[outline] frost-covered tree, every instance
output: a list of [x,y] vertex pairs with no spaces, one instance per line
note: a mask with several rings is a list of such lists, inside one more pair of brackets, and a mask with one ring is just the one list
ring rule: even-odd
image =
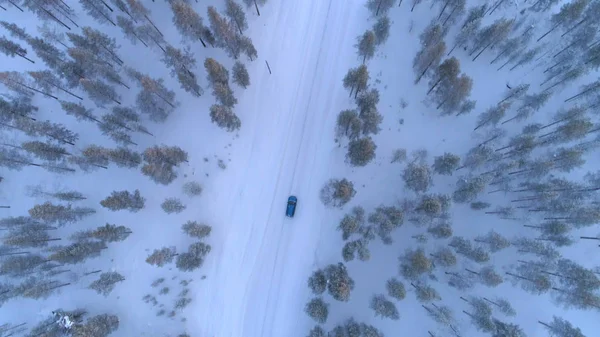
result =
[[377,146],[374,142],[371,137],[363,137],[365,138],[355,139],[351,140],[348,146],[348,151],[346,157],[352,166],[365,166],[375,158],[375,153]]
[[504,117],[507,111],[510,107],[512,103],[506,102],[503,103],[490,108],[485,112],[479,115],[477,125],[474,130],[476,130],[484,126],[490,125],[497,125]]
[[90,289],[95,290],[99,294],[106,296],[113,290],[117,283],[126,280],[123,276],[117,272],[105,272],[100,275],[98,280],[92,282],[89,286]]
[[585,337],[585,336],[580,329],[574,326],[568,321],[557,316],[553,316],[553,320],[547,323],[540,321],[538,321],[548,332],[554,336],[559,337]]
[[171,77],[177,77],[182,89],[196,96],[201,96],[203,92],[197,81],[197,76],[192,71],[193,68],[196,62],[194,57],[189,48],[182,49],[178,49],[169,45],[165,48],[165,52],[162,59],[166,66],[171,69]]
[[93,317],[87,320],[85,324],[81,324],[75,325],[72,329],[71,335],[74,337],[106,337],[113,332],[118,329],[119,325],[119,320],[117,316],[105,314],[101,314]]
[[241,126],[241,122],[238,116],[232,111],[231,107],[215,104],[210,107],[210,113],[211,121],[216,124],[220,127],[230,132],[238,130]]
[[168,214],[175,213],[179,213],[186,209],[186,206],[177,198],[166,198],[161,204],[161,209]]
[[404,170],[402,176],[403,179],[407,188],[414,191],[418,193],[427,191],[433,183],[431,170],[428,165],[416,163],[412,162]]
[[434,238],[441,239],[450,238],[453,234],[453,230],[451,224],[447,222],[440,222],[438,223],[433,225],[428,228],[427,232],[431,234]]
[[355,46],[357,49],[358,56],[362,58],[362,63],[364,64],[368,58],[370,60],[374,55],[377,42],[377,38],[375,34],[372,30],[368,30],[357,39],[357,43]]
[[387,281],[386,286],[387,292],[389,296],[396,299],[397,300],[403,300],[406,296],[406,292],[404,284],[400,281],[395,278],[392,278]]
[[534,254],[537,256],[549,261],[552,261],[558,258],[560,254],[553,245],[537,240],[521,237],[513,240],[512,244],[517,247],[519,253],[526,254]]
[[154,265],[161,267],[168,263],[171,263],[177,254],[175,247],[164,247],[160,249],[155,249],[152,254],[149,255],[145,261],[149,264]]
[[122,210],[126,209],[132,212],[137,212],[145,207],[145,198],[142,197],[139,191],[137,189],[132,193],[126,190],[122,191],[113,191],[110,196],[99,202],[102,206],[111,210],[112,211]]
[[342,231],[342,239],[347,240],[354,234],[359,234],[365,222],[365,210],[360,206],[356,206],[352,208],[351,212],[345,215],[340,222],[337,228]]
[[492,229],[491,231],[484,236],[479,236],[473,240],[476,242],[483,243],[489,247],[490,251],[494,253],[504,249],[510,246],[510,241]]
[[75,222],[96,212],[93,208],[77,207],[74,208],[70,205],[65,206],[61,205],[55,205],[50,202],[44,202],[46,203],[36,205],[28,211],[29,215],[34,219],[41,220],[48,224],[55,224],[62,225]]
[[344,178],[340,180],[338,179],[330,179],[323,187],[320,192],[320,198],[322,202],[326,205],[331,205],[335,207],[342,207],[352,199],[356,193],[353,183]]
[[447,213],[450,207],[451,203],[451,197],[444,195],[436,194],[428,195],[423,195],[419,202],[417,206],[414,210],[420,214],[432,218],[439,217]]
[[109,23],[116,27],[116,25],[112,19],[111,11],[113,12],[112,8],[107,5],[103,0],[80,0],[82,7],[86,12],[89,15],[100,23],[102,24]]
[[350,277],[344,264],[338,262],[337,266],[332,264],[326,267],[324,271],[326,276],[327,282],[327,288],[330,295],[335,299],[343,302],[347,302],[354,287],[354,280]]
[[400,274],[404,277],[410,280],[417,280],[420,276],[424,274],[429,273],[433,270],[433,265],[432,260],[429,259],[422,248],[419,248],[415,250],[411,249],[407,249],[403,256],[399,258],[400,262]]
[[197,242],[190,245],[187,252],[178,255],[176,261],[176,266],[179,270],[184,271],[192,271],[202,266],[205,257],[211,250],[211,246],[201,242]]
[[324,293],[327,288],[328,283],[327,276],[323,270],[319,269],[319,270],[314,271],[311,275],[308,280],[308,285],[310,289],[311,289],[313,294],[318,295]]
[[539,41],[555,30],[557,28],[565,28],[572,27],[575,22],[581,17],[591,0],[574,0],[574,1],[563,4],[558,12],[553,14],[550,19],[552,25],[551,29],[546,32],[536,40]]
[[375,315],[384,318],[388,318],[394,320],[398,320],[400,317],[399,313],[394,303],[386,298],[384,294],[379,294],[373,296],[370,303],[370,308],[375,311]]
[[195,221],[189,221],[182,225],[182,230],[188,235],[195,238],[201,239],[206,237],[210,235],[212,228],[211,226],[201,223],[199,223]]
[[96,229],[92,230],[81,231],[77,232],[71,236],[72,239],[80,241],[83,240],[95,239],[100,240],[106,242],[117,242],[125,240],[132,232],[130,228],[123,226],[119,226],[107,223],[105,224],[107,225],[98,227]]
[[445,152],[443,155],[435,157],[433,167],[434,172],[441,175],[451,175],[459,167],[460,161],[460,157],[454,154]]
[[89,258],[98,257],[103,249],[107,248],[104,242],[100,241],[95,241],[88,240],[84,241],[79,241],[66,246],[56,246],[51,249],[52,253],[49,255],[48,259],[64,264],[75,264],[83,262]]
[[368,216],[368,221],[372,226],[374,233],[378,235],[382,240],[384,244],[391,244],[392,242],[391,233],[402,225],[404,220],[404,213],[399,209],[393,206],[386,206],[380,205],[375,210],[375,211]]
[[250,80],[248,72],[244,64],[238,61],[237,61],[232,68],[232,72],[233,82],[241,87],[245,89],[250,85]]
[[[386,42],[389,37],[389,33],[391,25],[389,17],[385,16],[381,16],[374,24],[372,29],[375,35],[377,44],[380,45]],[[384,0],[380,0],[378,1],[382,1]]]
[[313,319],[318,323],[324,324],[326,322],[329,312],[328,308],[329,306],[322,298],[316,297],[311,300],[306,304],[305,308],[305,312]]
[[41,336],[46,336],[51,337],[60,336],[64,333],[64,328],[61,324],[57,323],[57,318],[62,317],[68,317],[70,321],[76,324],[81,324],[87,312],[82,309],[76,309],[72,311],[65,311],[61,309],[57,309],[53,311],[52,316],[39,322],[38,324],[34,326],[26,336],[28,337]]

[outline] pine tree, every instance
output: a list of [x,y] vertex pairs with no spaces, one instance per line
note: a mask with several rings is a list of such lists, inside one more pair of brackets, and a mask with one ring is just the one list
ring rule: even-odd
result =
[[334,207],[342,207],[352,199],[356,193],[353,183],[345,179],[337,180],[339,179],[330,179],[323,187],[320,192],[320,198],[322,202],[326,205],[330,205]]
[[190,245],[187,252],[178,255],[176,261],[176,266],[179,270],[184,271],[192,271],[202,266],[205,257],[211,250],[211,246],[201,242],[197,242]]
[[377,17],[380,13],[384,15],[388,13],[391,8],[395,5],[396,1],[397,0],[369,0],[366,5],[369,10],[370,10],[372,15]]
[[140,41],[146,48],[148,45],[138,34],[136,29],[137,27],[133,20],[131,20],[123,16],[117,16],[117,24],[121,29],[123,33],[128,39],[131,43],[135,45]]
[[[389,17],[386,16],[382,16],[377,20],[372,29],[375,35],[376,39],[376,44],[381,45],[385,43],[389,37],[389,33],[391,25]],[[385,0],[379,0],[380,2]]]
[[50,224],[55,224],[62,225],[75,222],[86,216],[93,214],[96,211],[90,208],[82,207],[71,208],[71,205],[64,206],[62,205],[55,205],[49,202],[45,202],[44,204],[36,205],[28,211],[30,216],[34,219],[40,220]]
[[93,239],[100,240],[104,242],[117,242],[125,240],[132,232],[131,229],[124,226],[117,226],[112,224],[106,223],[106,225],[98,227],[94,230],[90,230],[82,231],[76,233],[71,236],[72,239],[78,241]]
[[5,37],[0,37],[0,52],[10,57],[18,56],[32,63],[36,63],[27,57],[27,50],[17,43],[10,40]]
[[397,300],[403,300],[406,296],[406,292],[404,284],[395,278],[392,278],[387,281],[386,286],[387,292],[389,296],[396,299]]
[[168,45],[165,50],[162,60],[171,71],[170,73],[172,77],[177,77],[182,89],[199,97],[204,92],[197,82],[196,76],[192,71],[192,69],[195,65],[195,59],[188,47],[182,50]]
[[407,188],[416,192],[425,192],[429,189],[433,182],[430,168],[426,164],[410,163],[405,169],[402,176],[404,181]]
[[422,302],[428,302],[436,300],[441,300],[441,297],[437,291],[432,287],[427,284],[420,282],[411,282],[411,286],[413,286],[416,290],[417,299]]
[[549,323],[545,323],[540,321],[538,321],[548,332],[554,336],[559,337],[585,337],[579,328],[575,327],[568,321],[557,316],[553,316],[553,320]]
[[236,61],[232,69],[233,82],[241,87],[245,89],[250,85],[250,80],[248,72],[244,64],[238,61]]
[[148,264],[155,265],[161,267],[168,263],[171,263],[177,254],[176,253],[175,247],[164,247],[160,249],[155,249],[152,254],[147,257],[146,261]]
[[446,247],[440,247],[438,250],[431,254],[433,262],[437,265],[441,266],[442,267],[451,267],[456,265],[457,261],[457,259],[452,250]]
[[21,147],[22,149],[40,159],[55,162],[63,159],[65,155],[66,156],[71,154],[66,151],[66,149],[60,146],[45,142],[35,141],[22,142]]
[[49,234],[45,230],[54,228],[38,223],[30,223],[13,228],[2,239],[3,243],[8,246],[18,247],[23,248],[46,247],[50,241],[57,241],[61,238],[51,238]]
[[315,297],[305,305],[305,312],[318,323],[324,324],[327,319],[329,311],[328,310],[329,304],[323,301],[323,299],[319,297]]
[[382,293],[378,295],[374,295],[371,300],[370,308],[375,311],[375,315],[394,320],[398,320],[400,317],[399,313],[394,303],[386,298]]
[[65,286],[70,285],[70,283],[66,283],[58,284],[57,280],[48,281],[41,276],[31,276],[21,283],[15,287],[13,291],[16,296],[21,296],[25,298],[38,299],[44,299],[48,298],[51,294],[57,291],[61,288]]
[[110,23],[114,26],[117,26],[112,19],[111,13],[113,10],[108,7],[104,6],[103,0],[79,0],[83,8],[87,13],[89,15],[95,19],[101,24]]
[[224,49],[230,57],[237,59],[242,51],[242,45],[240,36],[236,32],[236,28],[232,22],[229,22],[219,14],[213,6],[209,6],[207,9],[210,26],[215,38],[217,46]]
[[97,106],[102,108],[111,103],[116,103],[120,105],[121,97],[117,93],[114,88],[99,80],[91,80],[83,78],[79,80],[82,87],[87,93],[89,97]]
[[187,1],[181,0],[174,0],[169,2],[174,15],[173,19],[173,23],[183,37],[192,40],[200,40],[203,46],[206,47],[204,40],[202,39],[203,33],[206,28],[203,24],[202,18]]
[[100,204],[104,207],[114,211],[126,209],[132,212],[137,212],[144,208],[145,202],[145,198],[141,197],[139,190],[136,189],[132,194],[128,191],[113,191],[110,196],[101,201]]
[[335,299],[343,302],[347,302],[354,287],[354,283],[353,279],[349,276],[346,268],[343,263],[339,263],[336,265],[332,264],[326,267],[324,271],[326,276],[327,282],[327,288],[330,295]]
[[367,67],[363,64],[356,68],[349,69],[343,80],[343,85],[345,89],[350,89],[350,97],[354,91],[356,100],[358,93],[368,88],[368,82],[370,78],[369,73]]
[[122,275],[117,272],[108,272],[100,274],[99,279],[93,282],[89,286],[89,288],[96,291],[99,294],[106,296],[113,290],[117,282],[125,281],[125,279]]
[[375,48],[377,43],[377,38],[372,30],[367,30],[364,34],[357,39],[357,44],[354,46],[358,49],[357,52],[360,57],[362,57],[362,63],[364,64],[367,60],[373,58],[375,52]]
[[433,264],[431,260],[426,256],[423,249],[419,248],[420,249],[414,250],[410,249],[406,250],[405,254],[400,258],[400,272],[402,276],[410,280],[416,280],[422,275],[426,273],[430,273],[433,269]]
[[241,122],[238,116],[234,113],[230,107],[223,105],[219,105],[215,104],[210,107],[210,113],[211,121],[216,124],[220,127],[230,132],[238,130],[241,126]]
[[476,242],[484,243],[489,247],[490,251],[494,253],[504,249],[510,246],[509,240],[505,238],[498,233],[492,230],[484,236],[480,236],[473,240]]
[[342,236],[343,240],[347,240],[352,234],[356,234],[360,233],[361,228],[364,224],[365,220],[365,212],[363,208],[359,206],[355,206],[351,211],[351,212],[345,215],[340,222],[339,226],[337,228],[342,231]]
[[351,140],[356,140],[360,136],[362,129],[362,120],[358,117],[358,113],[354,110],[344,110],[339,113],[337,120],[336,127],[336,136],[338,137],[347,136]]
[[161,205],[161,209],[168,214],[175,213],[179,213],[185,210],[186,206],[182,204],[180,200],[177,198],[166,198]]
[[198,239],[202,239],[210,235],[212,229],[211,226],[193,221],[189,221],[182,225],[182,229],[186,234],[190,236]]
[[384,244],[392,244],[391,233],[402,225],[404,220],[404,215],[401,210],[393,206],[385,206],[381,205],[376,208],[374,212],[369,215],[368,222],[374,226],[374,231],[381,239]]
[[119,320],[117,316],[105,314],[101,314],[93,317],[87,320],[85,324],[79,324],[74,326],[72,333],[72,337],[106,337],[113,332],[118,329],[119,325]]
[[35,271],[36,268],[48,262],[43,256],[35,254],[29,254],[25,255],[14,255],[5,257],[0,265],[0,275],[11,277],[18,277]]
[[226,0],[226,14],[235,24],[239,31],[240,35],[246,30],[248,29],[248,25],[246,17],[244,12],[242,6],[233,0]]
[[355,139],[351,140],[348,146],[348,152],[346,155],[347,160],[349,161],[352,166],[358,166],[360,167],[365,166],[375,158],[375,152],[377,147],[370,136],[365,138]]
[[322,295],[320,294],[324,293],[327,288],[328,282],[327,277],[324,271],[320,269],[315,271],[314,271],[308,280],[308,284],[309,288],[311,288],[313,294],[318,295]]
[[52,253],[48,258],[51,260],[64,264],[75,264],[83,262],[89,258],[98,257],[103,249],[107,248],[104,242],[100,241],[80,241],[66,246],[56,246],[51,249]]
[[453,231],[450,223],[444,222],[440,222],[428,228],[428,233],[429,233],[435,238],[439,239],[443,239],[451,237],[453,235]]

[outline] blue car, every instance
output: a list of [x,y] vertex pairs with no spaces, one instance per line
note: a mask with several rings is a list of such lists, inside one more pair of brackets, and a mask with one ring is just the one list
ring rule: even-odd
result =
[[294,196],[290,196],[288,199],[286,210],[286,216],[289,217],[293,217],[295,213],[297,202],[297,198]]

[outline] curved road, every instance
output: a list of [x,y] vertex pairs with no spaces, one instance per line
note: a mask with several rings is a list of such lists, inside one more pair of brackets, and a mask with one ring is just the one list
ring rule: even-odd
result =
[[[323,208],[318,198],[318,190],[329,177],[329,169],[332,165],[332,131],[337,113],[347,98],[340,82],[348,68],[357,64],[353,47],[357,33],[354,25],[356,12],[363,6],[360,2],[336,0],[306,0],[302,1],[272,1],[265,7],[263,15],[253,24],[260,25],[260,36],[252,36],[261,57],[250,68],[252,84],[241,99],[238,110],[243,122],[240,138],[232,151],[233,162],[215,184],[218,191],[212,203],[228,211],[216,217],[221,219],[219,227],[215,229],[214,247],[203,271],[208,278],[195,284],[198,288],[195,303],[188,316],[189,330],[213,337],[250,337],[293,336],[306,333],[300,322],[306,294],[306,280],[313,267],[322,224]],[[284,217],[285,202],[290,194],[298,195],[299,201],[295,219]],[[274,73],[270,76],[264,65],[266,57]]]

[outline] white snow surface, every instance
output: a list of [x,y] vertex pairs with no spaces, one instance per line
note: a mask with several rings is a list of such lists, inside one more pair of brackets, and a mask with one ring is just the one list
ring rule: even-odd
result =
[[[111,336],[175,336],[185,331],[193,337],[245,337],[304,336],[316,324],[302,312],[311,295],[305,281],[313,270],[341,260],[342,237],[335,228],[345,211],[359,204],[369,212],[379,204],[392,205],[404,198],[414,198],[414,193],[404,189],[400,173],[403,166],[389,163],[394,148],[428,149],[430,159],[447,151],[462,155],[485,136],[485,130],[473,136],[471,132],[476,116],[503,97],[506,83],[515,86],[530,80],[537,93],[539,81],[525,72],[496,71],[488,66],[491,52],[473,63],[463,50],[453,52],[462,62],[462,70],[474,79],[472,96],[478,100],[476,110],[466,117],[437,117],[435,109],[422,102],[427,90],[426,80],[415,87],[412,60],[419,47],[418,35],[437,13],[424,1],[411,14],[409,1],[390,11],[392,23],[390,39],[368,63],[372,85],[381,91],[379,109],[384,117],[381,133],[373,137],[378,147],[376,159],[366,167],[355,169],[344,163],[346,149],[333,141],[334,126],[338,111],[355,107],[341,83],[347,70],[360,64],[355,48],[356,38],[374,23],[361,0],[269,0],[258,15],[247,9],[250,29],[245,33],[252,38],[260,58],[247,64],[251,82],[248,90],[235,89],[239,103],[234,109],[243,122],[235,136],[217,128],[208,117],[208,107],[215,102],[207,87],[202,98],[193,98],[183,91],[161,63],[159,54],[141,46],[132,46],[115,27],[102,26],[98,28],[119,39],[124,62],[154,77],[163,77],[182,105],[164,124],[148,124],[155,137],[135,136],[140,150],[155,144],[178,145],[189,153],[190,163],[181,167],[178,180],[168,186],[157,186],[136,170],[113,169],[67,178],[28,168],[19,173],[2,171],[0,204],[10,203],[12,208],[2,211],[2,217],[24,215],[33,205],[44,201],[24,196],[24,186],[41,182],[45,187],[73,187],[89,197],[80,205],[97,208],[96,214],[58,233],[64,237],[76,230],[94,228],[107,222],[131,227],[134,232],[126,241],[110,245],[101,257],[73,267],[73,271],[117,271],[126,277],[106,299],[86,288],[98,275],[73,277],[72,286],[44,301],[12,300],[0,307],[0,320],[17,324],[29,321],[29,328],[58,308],[69,310],[81,307],[93,314],[114,313],[120,317],[120,328]],[[356,284],[349,303],[339,303],[326,296],[325,300],[331,304],[326,331],[352,316],[361,321],[376,326],[388,336],[397,336],[400,330],[408,336],[426,336],[429,329],[439,336],[449,336],[426,316],[407,282],[407,299],[396,303],[401,316],[400,322],[376,318],[368,305],[373,293],[385,293],[385,280],[398,276],[398,257],[406,248],[418,246],[410,236],[424,232],[407,223],[395,233],[392,247],[373,242],[370,262],[353,261],[346,265]],[[477,286],[473,294],[507,296],[519,314],[511,321],[521,324],[529,336],[547,336],[536,320],[549,321],[554,313],[566,317],[590,337],[596,332],[597,313],[555,309],[546,296],[533,296],[506,283],[494,290]],[[161,268],[149,266],[144,260],[153,249],[174,245],[181,253],[193,240],[184,236],[179,227],[188,220],[203,221],[214,227],[208,242],[213,247],[203,267],[191,273],[179,273],[173,265]],[[504,221],[469,210],[468,205],[453,205],[452,212],[455,234],[471,238],[498,227],[508,236],[523,232],[522,222]],[[113,147],[113,142],[100,135],[95,125],[78,123],[61,112],[60,105],[37,97],[41,116],[74,126],[81,136],[78,149],[93,143]],[[329,178],[346,178],[353,181],[358,195],[342,210],[325,208],[318,198],[319,189]],[[147,201],[141,213],[109,212],[98,204],[114,190],[139,189]],[[471,327],[461,310],[467,310],[458,292],[441,281],[431,284],[441,293],[444,304],[454,309],[464,336],[484,336]],[[182,198],[188,209],[180,214],[165,215],[158,205],[167,197],[180,196],[183,183],[193,180],[200,181],[205,189],[199,198]],[[180,38],[171,23],[172,12],[164,2],[148,3],[153,19],[171,43],[178,45]],[[233,63],[222,51],[191,43],[201,84],[205,87],[203,60],[210,56],[230,68]],[[192,303],[173,318],[155,315],[162,306],[168,313],[183,280],[193,279],[189,286]],[[13,11],[7,20],[27,27],[29,33],[36,33],[32,14]],[[595,244],[579,243],[564,253],[570,257],[595,256]],[[451,193],[457,177],[435,177],[435,193]],[[288,195],[298,196],[298,207],[293,220],[283,216]],[[10,70],[36,70],[44,67],[37,57],[35,66],[10,58]],[[163,284],[171,288],[169,295],[161,295],[149,284],[159,277],[167,278]],[[573,85],[547,104],[556,104],[579,90]],[[515,258],[500,254],[491,256],[499,268]],[[154,307],[141,301],[145,294],[155,294],[159,304]],[[506,205],[505,196],[483,197],[495,205]],[[99,26],[88,16],[80,14],[80,25]],[[137,87],[129,93],[123,92],[125,104],[132,104]],[[538,122],[549,121],[551,111],[534,116]],[[206,3],[193,5],[206,19]],[[226,170],[217,169],[217,158],[228,164]],[[402,97],[410,104],[404,110],[399,106]],[[428,250],[443,244],[430,240]],[[213,1],[219,10],[225,9],[221,1]],[[454,34],[450,33],[445,41],[451,46]],[[269,74],[264,60],[268,61],[273,73]],[[597,235],[594,229],[581,235]]]

